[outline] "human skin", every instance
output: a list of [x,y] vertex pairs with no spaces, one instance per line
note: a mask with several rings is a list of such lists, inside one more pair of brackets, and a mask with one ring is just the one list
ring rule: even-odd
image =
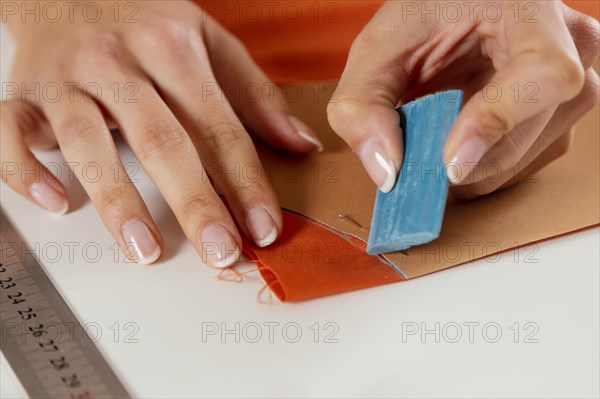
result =
[[[206,263],[216,267],[226,267],[234,263],[241,252],[242,242],[235,220],[243,233],[260,246],[270,245],[282,230],[282,217],[278,201],[258,158],[248,131],[269,144],[288,152],[302,154],[322,148],[311,129],[293,116],[280,92],[253,61],[241,43],[191,1],[93,2],[93,8],[101,7],[99,20],[88,9],[88,19],[82,11],[88,2],[80,1],[69,18],[69,10],[62,9],[63,17],[54,22],[48,18],[24,18],[6,3],[2,5],[3,16],[17,44],[17,52],[10,80],[19,88],[1,108],[1,163],[25,170],[39,170],[36,174],[22,174],[3,167],[3,180],[22,196],[53,212],[64,213],[68,210],[67,192],[62,184],[36,159],[31,150],[59,146],[66,161],[73,165],[95,164],[103,174],[98,181],[86,178],[83,167],[73,168],[73,172],[88,194],[106,226],[128,257],[141,263],[152,263],[160,256],[163,239],[144,202],[121,163],[109,128],[117,127],[173,211],[187,237]],[[22,91],[54,84],[64,87],[75,84],[58,99],[33,98]],[[258,87],[257,101],[248,101],[239,91],[249,87]],[[44,2],[25,2],[31,10]],[[231,211],[224,205],[218,194],[224,194]]]
[[453,192],[460,198],[473,198],[506,187],[527,177],[567,152],[572,143],[575,123],[598,102],[598,75],[592,68],[600,46],[598,21],[575,11],[558,1],[491,1],[459,2],[443,0],[439,1],[388,1],[383,6],[355,40],[337,90],[328,107],[328,118],[332,127],[356,152],[372,179],[382,191],[389,191],[393,186],[403,158],[403,146],[396,107],[431,92],[453,89],[464,89],[467,100],[451,130],[445,146],[444,161]]

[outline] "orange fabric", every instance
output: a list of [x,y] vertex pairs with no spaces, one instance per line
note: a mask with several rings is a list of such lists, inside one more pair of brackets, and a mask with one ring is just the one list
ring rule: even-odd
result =
[[338,80],[344,68],[349,49],[355,37],[372,17],[383,2],[382,0],[359,1],[353,0],[338,1],[308,0],[295,1],[284,0],[196,0],[206,11],[244,42],[252,56],[272,80],[278,83],[303,82],[321,80]]
[[[348,52],[354,39],[372,17],[384,1],[380,0],[359,1],[353,0],[197,0],[195,1],[245,43],[253,57],[271,79],[278,83],[338,80],[344,68]],[[571,7],[599,19],[600,15],[600,0],[568,0],[564,2]]]
[[565,4],[572,8],[589,15],[596,19],[600,19],[600,0],[565,0]]
[[298,214],[284,210],[283,215],[284,228],[280,237],[275,243],[265,248],[259,248],[247,240],[243,242],[244,254],[257,263],[258,268],[264,280],[281,301],[298,301],[397,282],[405,280],[395,268],[379,257],[366,255],[366,243],[358,238],[340,233],[323,224]]

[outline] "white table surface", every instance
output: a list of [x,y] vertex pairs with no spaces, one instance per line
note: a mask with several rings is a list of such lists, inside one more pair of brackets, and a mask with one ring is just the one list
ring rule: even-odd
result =
[[[136,176],[139,188],[167,242],[161,262],[152,267],[114,261],[113,242],[79,184],[70,181],[65,167],[63,177],[70,193],[72,211],[64,217],[49,214],[17,196],[4,185],[0,186],[2,207],[29,244],[41,257],[43,266],[83,324],[90,326],[99,348],[133,397],[301,397],[309,396],[432,397],[525,397],[542,396],[565,397],[599,397],[600,229],[595,228],[501,255],[499,260],[483,260],[406,282],[295,304],[257,304],[256,295],[262,284],[258,279],[239,284],[217,281],[215,272],[202,264],[158,193],[141,170]],[[0,366],[1,398],[26,396],[3,356]],[[2,78],[4,82],[13,47],[2,25]],[[203,335],[215,322],[219,329],[240,327],[239,343],[234,334]],[[40,155],[43,162],[63,162],[58,150]],[[123,162],[134,161],[130,152],[121,144]],[[261,327],[262,337],[253,344],[256,323]],[[439,343],[434,333],[421,334],[424,328],[434,330],[438,325]],[[325,334],[337,329],[332,342],[326,342]],[[278,323],[270,340],[268,322]],[[299,328],[303,336],[295,343],[295,328]],[[314,325],[317,321],[320,333],[315,343]],[[454,343],[457,325],[463,335]],[[420,332],[409,336],[408,331],[416,326]],[[101,255],[95,261],[95,248],[101,248]],[[67,248],[78,243],[71,257]],[[333,323],[325,332],[325,323]]]

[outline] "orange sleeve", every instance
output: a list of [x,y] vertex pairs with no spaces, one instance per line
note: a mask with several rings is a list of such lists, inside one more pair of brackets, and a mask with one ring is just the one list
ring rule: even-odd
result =
[[278,83],[335,80],[339,79],[345,65],[349,49],[354,39],[382,4],[383,0],[360,1],[356,0],[335,1],[313,0],[294,1],[290,0],[197,0],[196,2],[244,43],[253,57],[271,79]]
[[[296,82],[338,80],[344,68],[348,52],[354,39],[384,2],[383,0],[336,0],[197,0],[195,1],[230,31],[243,41],[254,58],[272,80],[280,84]],[[565,4],[598,19],[600,15],[600,0],[566,0]]]
[[565,0],[564,3],[570,7],[583,13],[590,15],[596,19],[600,19],[600,1],[596,0]]

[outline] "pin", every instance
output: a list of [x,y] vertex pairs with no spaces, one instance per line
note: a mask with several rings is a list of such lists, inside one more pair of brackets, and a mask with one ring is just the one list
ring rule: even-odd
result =
[[340,219],[343,219],[347,221],[356,227],[360,229],[365,229],[361,225],[351,218],[344,214],[340,213],[339,216]]

